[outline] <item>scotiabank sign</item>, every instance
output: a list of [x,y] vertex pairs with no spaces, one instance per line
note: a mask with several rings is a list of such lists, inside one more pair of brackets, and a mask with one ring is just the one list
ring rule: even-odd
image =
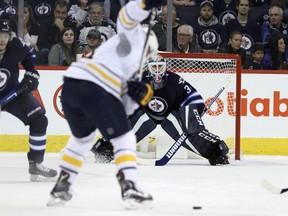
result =
[[[288,74],[264,74],[244,73],[242,76],[241,101],[241,137],[266,137],[270,138],[275,137],[288,137],[288,89],[287,85],[288,81]],[[47,70],[39,70],[40,76],[40,80],[39,91],[46,110],[49,121],[48,130],[48,134],[59,134],[63,135],[70,134],[69,128],[63,114],[61,103],[61,86],[63,83],[63,71]],[[209,118],[212,122],[217,122],[218,126],[210,131],[217,133],[217,128],[222,131],[221,127],[229,127],[229,122],[235,115],[235,91],[228,87],[215,102],[207,112],[203,118],[205,124]],[[208,85],[206,79],[211,75],[205,75],[203,81],[195,82],[189,81],[203,96],[208,104],[222,86],[214,77],[214,83]],[[9,133],[16,134],[21,133],[26,134],[28,129],[21,125],[18,120],[3,112],[1,115],[1,121],[6,122],[11,122],[11,124],[5,125],[5,128],[1,129],[1,134]],[[206,94],[205,89],[212,89]],[[185,79],[190,74],[185,74]]]
[[[271,116],[276,117],[288,117],[288,93],[282,96],[280,91],[272,91],[272,97],[263,97],[249,98],[248,92],[249,93],[248,89],[243,89],[242,87],[241,94],[241,116],[244,117],[250,115],[257,117],[267,117]],[[228,92],[227,94],[226,105],[223,100],[219,99],[215,100],[215,105],[216,109],[207,111],[207,114],[211,116],[217,116],[223,114],[226,106],[227,114],[234,117],[236,113],[235,108],[235,92]],[[210,96],[205,102],[209,104],[212,99]]]

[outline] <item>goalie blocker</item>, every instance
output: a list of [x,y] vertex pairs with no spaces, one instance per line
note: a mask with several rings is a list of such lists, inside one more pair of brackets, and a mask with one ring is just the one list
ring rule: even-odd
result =
[[[175,141],[179,138],[180,134],[177,130],[175,126],[172,122],[178,122],[183,131],[183,132],[187,134],[187,139],[183,141],[182,146],[191,151],[209,160],[210,165],[225,164],[229,164],[228,158],[227,153],[228,155],[229,150],[225,142],[216,135],[210,132],[206,129],[204,124],[199,113],[197,106],[191,103],[190,105],[182,107],[178,110],[173,112],[162,122],[161,126]],[[113,158],[113,149],[111,144],[108,140],[101,138],[96,143],[91,150],[96,156],[96,160],[99,159],[98,162],[110,162]]]

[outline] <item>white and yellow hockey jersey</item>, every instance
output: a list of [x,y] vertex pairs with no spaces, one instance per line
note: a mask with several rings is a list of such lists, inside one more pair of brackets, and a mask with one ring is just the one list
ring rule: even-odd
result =
[[[63,76],[77,79],[90,81],[100,86],[120,100],[123,101],[122,94],[126,86],[126,81],[130,79],[133,75],[139,71],[140,66],[142,59],[142,54],[146,37],[146,33],[140,23],[140,22],[148,17],[150,11],[143,10],[141,7],[141,0],[136,1],[131,1],[128,3],[120,10],[117,22],[117,29],[118,33],[96,49],[92,59],[87,58],[83,58],[72,64],[64,74]],[[153,52],[156,52],[158,48],[157,38],[155,37],[157,47],[153,46]]]

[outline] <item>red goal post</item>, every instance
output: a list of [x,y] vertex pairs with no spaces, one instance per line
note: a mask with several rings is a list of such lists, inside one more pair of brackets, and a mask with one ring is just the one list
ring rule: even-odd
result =
[[[236,160],[240,160],[240,102],[241,80],[241,60],[238,55],[228,54],[193,54],[171,53],[161,52],[160,54],[166,59],[167,65],[167,71],[176,72],[197,89],[204,99],[207,105],[223,86],[226,88],[203,117],[203,120],[208,130],[225,140],[230,149],[230,156],[235,157]],[[156,140],[159,132],[156,132]]]

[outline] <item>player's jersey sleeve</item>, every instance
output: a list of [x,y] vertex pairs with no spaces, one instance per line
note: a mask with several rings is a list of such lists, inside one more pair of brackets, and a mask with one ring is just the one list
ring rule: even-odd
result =
[[142,0],[139,0],[135,1],[129,3],[131,4],[127,4],[126,7],[122,7],[122,8],[119,13],[117,21],[117,29],[118,33],[121,33],[123,31],[132,30],[142,21],[148,17],[149,13],[149,11],[143,10],[140,5],[141,5]]
[[35,69],[35,62],[36,56],[34,50],[30,48],[26,45],[18,38],[14,37],[11,42],[12,46],[13,46],[13,50],[17,51],[17,54],[22,65],[26,71],[34,71]]

